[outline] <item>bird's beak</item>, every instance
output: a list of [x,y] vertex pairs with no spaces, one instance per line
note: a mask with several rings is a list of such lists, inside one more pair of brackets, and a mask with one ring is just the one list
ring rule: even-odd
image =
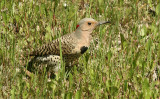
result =
[[112,23],[109,21],[99,21],[97,25],[107,24],[108,23]]

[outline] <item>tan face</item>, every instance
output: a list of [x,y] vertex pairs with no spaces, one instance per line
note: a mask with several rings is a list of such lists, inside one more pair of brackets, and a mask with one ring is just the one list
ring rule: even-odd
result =
[[82,31],[93,31],[96,27],[98,24],[98,22],[96,21],[87,21],[83,23],[80,27]]
[[109,23],[106,21],[102,21],[98,22],[95,20],[91,18],[85,18],[81,20],[80,21],[77,26],[77,29],[80,29],[82,31],[86,31],[91,32],[98,26],[102,24]]

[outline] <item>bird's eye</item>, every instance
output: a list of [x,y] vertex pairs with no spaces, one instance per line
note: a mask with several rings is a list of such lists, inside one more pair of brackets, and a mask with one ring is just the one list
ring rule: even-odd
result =
[[91,25],[90,21],[89,23],[88,21],[88,25]]

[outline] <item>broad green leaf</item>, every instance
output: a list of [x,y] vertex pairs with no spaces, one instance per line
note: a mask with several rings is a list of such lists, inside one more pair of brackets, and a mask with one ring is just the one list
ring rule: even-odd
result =
[[160,2],[156,7],[156,11],[157,15],[160,15]]
[[81,99],[81,92],[82,94],[81,90],[77,90],[76,94],[75,95],[75,99]]

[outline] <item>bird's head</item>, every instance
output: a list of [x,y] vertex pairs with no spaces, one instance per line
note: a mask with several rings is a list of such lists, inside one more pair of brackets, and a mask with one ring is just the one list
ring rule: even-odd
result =
[[103,24],[110,23],[109,21],[99,21],[99,22],[91,18],[85,18],[81,20],[80,21],[76,27],[76,30],[84,32],[89,32],[90,33],[98,26]]

